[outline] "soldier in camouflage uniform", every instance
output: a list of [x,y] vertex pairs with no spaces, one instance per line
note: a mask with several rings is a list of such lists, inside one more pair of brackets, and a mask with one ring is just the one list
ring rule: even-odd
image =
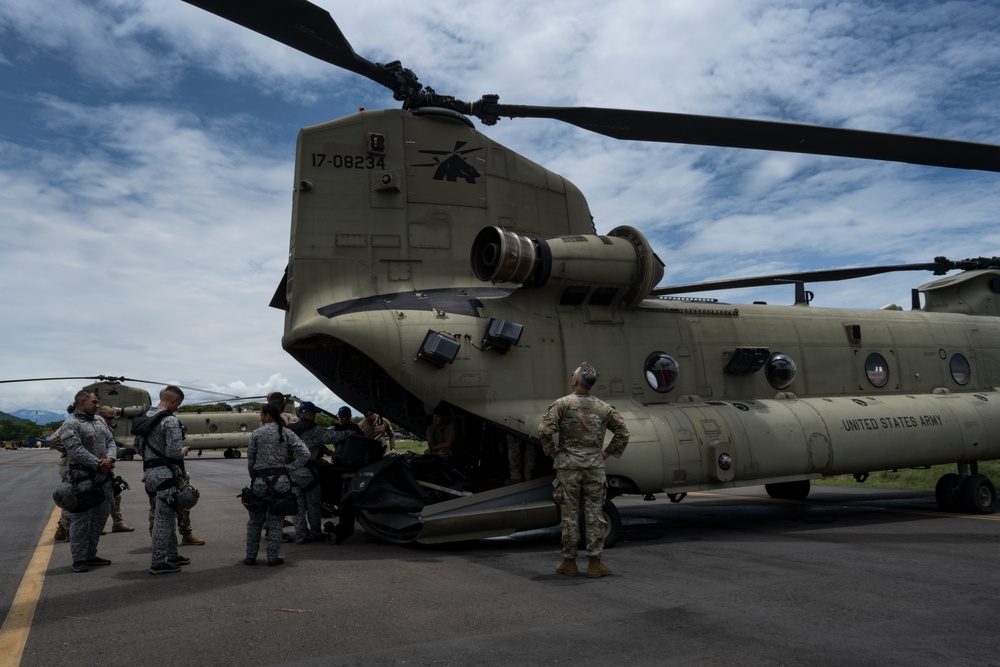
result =
[[267,524],[267,565],[276,566],[285,562],[279,557],[284,517],[273,500],[291,493],[292,485],[290,476],[305,465],[309,459],[309,450],[300,438],[286,427],[280,409],[269,402],[262,407],[261,418],[262,426],[252,433],[247,450],[247,460],[251,481],[250,489],[252,497],[259,500],[270,497],[271,501],[262,511],[250,511],[247,524],[246,565],[254,565],[259,548],[261,530]]
[[[539,426],[539,438],[544,452],[553,458],[556,475],[553,498],[560,508],[562,536],[562,561],[555,567],[558,573],[573,577],[578,573],[576,559],[579,540],[579,515],[581,499],[583,503],[587,553],[589,560],[586,577],[594,578],[611,575],[611,568],[601,562],[606,523],[602,510],[606,493],[605,460],[610,456],[620,457],[628,443],[629,433],[622,417],[614,407],[589,394],[599,374],[586,361],[572,373],[571,382],[574,393],[559,399],[549,407]],[[604,449],[605,430],[611,430],[615,435]],[[558,445],[552,439],[557,433]]]
[[[179,544],[182,546],[193,545],[203,545],[207,542],[203,539],[194,535],[192,529],[190,515],[190,508],[177,508],[175,512],[177,520],[177,528],[180,533],[181,537]],[[178,484],[180,491],[184,491],[193,488],[190,482],[190,478],[187,472],[182,469]],[[152,505],[149,512],[149,530],[152,534],[155,515],[154,508]],[[185,454],[191,449],[185,446],[184,449]]]
[[[121,493],[115,495],[111,511],[112,527],[112,532],[133,532],[134,528],[125,524],[121,510]],[[100,407],[97,414],[104,420],[113,435],[115,419],[117,414],[114,408],[105,405]]]
[[392,429],[391,424],[373,410],[368,410],[364,419],[360,421],[358,425],[363,432],[366,438],[378,441],[383,449],[384,454],[386,450],[386,438],[388,442],[389,451],[396,453],[395,434]]
[[[205,540],[193,534],[190,516],[190,508],[182,508],[177,510],[177,527],[181,537],[180,545],[205,545]],[[181,491],[193,488],[190,482],[190,477],[186,472],[182,472],[180,483],[180,487]],[[186,446],[185,451],[190,450]]]
[[508,483],[518,483],[532,479],[536,461],[536,447],[532,442],[524,440],[513,434],[507,434],[506,439],[508,454],[509,478]]
[[65,420],[58,432],[58,437],[67,454],[68,478],[77,493],[99,486],[104,492],[104,500],[90,509],[72,514],[69,532],[73,572],[87,572],[89,567],[109,565],[111,561],[97,556],[97,549],[101,533],[110,513],[114,496],[111,481],[117,450],[115,440],[101,418],[95,418],[100,403],[94,391],[82,390],[75,395],[73,414]]
[[322,491],[319,481],[319,466],[327,444],[336,444],[354,435],[353,431],[338,431],[333,428],[324,428],[315,423],[317,408],[312,402],[304,402],[298,409],[300,420],[288,425],[288,429],[300,437],[309,451],[309,459],[306,465],[291,474],[291,478],[294,484],[293,490],[298,498],[298,511],[294,518],[295,542],[301,544],[324,539],[321,525],[322,515],[321,497]]
[[188,448],[183,446],[183,435],[180,422],[173,414],[180,406],[184,398],[183,390],[169,384],[160,391],[160,402],[146,413],[146,417],[153,417],[158,413],[166,411],[168,415],[162,418],[140,447],[144,470],[143,483],[149,497],[154,517],[151,533],[151,575],[180,572],[180,566],[190,564],[190,559],[179,555],[175,526],[177,519],[174,507],[176,494],[180,491],[181,478],[184,471],[184,457]]
[[[58,466],[61,483],[69,483],[69,478],[68,474],[69,470],[67,455],[65,448],[61,442],[58,429],[50,438],[50,444],[55,447],[60,454]],[[61,509],[60,516],[54,537],[55,541],[69,541],[69,531],[72,514],[66,509]],[[71,416],[75,410],[75,405],[72,404],[67,407],[67,411]]]

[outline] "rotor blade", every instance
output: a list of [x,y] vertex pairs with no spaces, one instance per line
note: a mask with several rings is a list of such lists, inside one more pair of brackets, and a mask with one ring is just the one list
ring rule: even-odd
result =
[[703,292],[775,285],[799,282],[807,283],[839,281],[893,272],[925,270],[944,273],[941,262],[934,263],[852,268],[825,270],[746,278],[695,283],[657,288],[650,292],[650,296],[659,296],[697,292]]
[[[97,376],[79,376],[57,377],[38,378],[7,380],[0,380],[0,384],[5,383],[35,382],[42,381],[75,380],[92,380],[102,382],[122,383],[127,382],[133,382],[165,386],[170,383],[149,381],[132,378],[99,375]],[[185,390],[227,397],[230,400],[241,398],[235,395],[179,385],[173,385]]]
[[556,119],[601,134],[618,139],[742,148],[892,161],[932,166],[1000,172],[1000,146],[932,138],[789,123],[660,112],[582,107],[545,107],[493,104],[481,101],[472,106],[477,115],[482,114],[485,121],[496,116]]
[[266,36],[316,58],[366,77],[396,92],[399,82],[393,72],[383,65],[373,63],[355,54],[350,45],[328,11],[305,0],[185,0],[186,2]]
[[[235,395],[214,391],[179,385],[173,385],[181,389],[190,391],[226,397],[230,400],[241,398]],[[150,381],[132,378],[105,378],[103,376],[99,379],[124,382],[135,382],[163,386],[167,386],[169,383]]]
[[0,384],[5,383],[38,382],[43,381],[77,380],[81,379],[96,380],[104,379],[104,376],[70,376],[68,377],[57,377],[35,378],[22,379],[4,380],[0,380]]

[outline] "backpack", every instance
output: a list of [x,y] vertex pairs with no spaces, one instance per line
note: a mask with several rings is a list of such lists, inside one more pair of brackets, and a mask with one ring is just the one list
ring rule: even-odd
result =
[[144,414],[138,415],[132,418],[131,433],[136,436],[134,444],[136,449],[143,458],[145,458],[145,447],[147,438],[153,431],[158,423],[166,417],[171,415],[170,411],[162,410],[151,416]]

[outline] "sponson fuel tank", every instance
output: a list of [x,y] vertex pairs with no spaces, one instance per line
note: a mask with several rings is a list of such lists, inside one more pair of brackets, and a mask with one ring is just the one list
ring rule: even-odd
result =
[[956,394],[943,392],[930,394],[874,397],[781,398],[761,400],[703,401],[695,397],[682,397],[677,403],[660,406],[619,406],[633,434],[625,457],[608,461],[609,484],[624,491],[689,490],[750,485],[797,479],[997,458],[1000,454],[1000,396],[995,392]]

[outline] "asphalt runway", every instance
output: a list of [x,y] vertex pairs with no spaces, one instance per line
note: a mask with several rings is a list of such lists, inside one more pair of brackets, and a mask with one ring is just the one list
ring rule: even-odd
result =
[[191,514],[195,532],[207,545],[180,547],[193,562],[179,574],[150,577],[148,532],[140,462],[119,462],[117,471],[134,487],[125,493],[123,513],[136,532],[104,535],[99,553],[114,564],[81,574],[71,572],[68,544],[51,542],[52,490],[59,482],[54,451],[0,452],[0,550],[6,566],[0,582],[0,618],[26,609],[11,603],[37,546],[53,549],[36,582],[42,587],[18,664],[0,654],[0,665],[48,666],[73,665],[557,665],[988,665],[1000,663],[1000,639],[995,620],[1000,581],[996,568],[1000,515],[981,517],[941,514],[930,493],[815,486],[808,502],[774,501],[759,487],[689,495],[681,504],[630,497],[616,499],[623,519],[623,540],[604,554],[615,575],[597,580],[556,575],[560,539],[556,528],[438,548],[386,545],[360,531],[344,543],[282,544],[283,566],[243,566],[246,513],[235,496],[248,480],[245,459],[227,460],[218,455],[189,459],[188,470],[202,498]]

